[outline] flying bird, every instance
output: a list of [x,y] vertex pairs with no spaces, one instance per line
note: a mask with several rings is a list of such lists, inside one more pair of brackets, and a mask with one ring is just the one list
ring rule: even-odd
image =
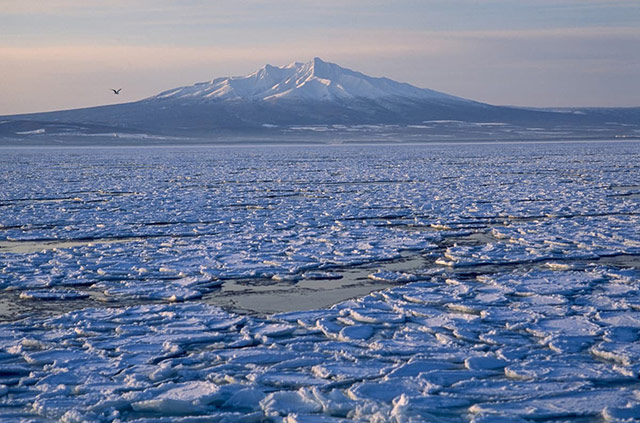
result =
[[115,90],[117,89],[109,89],[115,93],[113,94],[119,95],[119,94],[122,89],[123,88],[118,88],[120,89]]

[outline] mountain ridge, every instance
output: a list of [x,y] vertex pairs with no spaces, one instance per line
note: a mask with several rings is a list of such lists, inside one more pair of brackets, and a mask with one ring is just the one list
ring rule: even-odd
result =
[[274,66],[267,64],[249,75],[217,78],[206,82],[202,82],[165,91],[144,100],[149,101],[170,99],[175,100],[223,101],[242,100],[246,101],[287,99],[321,101],[361,98],[372,99],[403,97],[415,99],[433,99],[457,101],[470,101],[440,92],[419,87],[385,78],[372,77],[315,57],[310,62],[293,62],[284,66]]

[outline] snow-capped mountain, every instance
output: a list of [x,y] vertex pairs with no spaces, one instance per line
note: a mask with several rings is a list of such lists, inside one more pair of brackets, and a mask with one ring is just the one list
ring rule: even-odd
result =
[[328,141],[358,140],[371,141],[408,140],[418,142],[434,140],[452,140],[543,139],[636,137],[640,130],[640,109],[593,109],[537,110],[490,105],[383,78],[376,78],[316,58],[306,63],[295,62],[281,67],[267,65],[246,76],[225,77],[172,89],[136,102],[80,109],[2,117],[0,121],[0,143],[47,142],[107,142],[147,142],[151,140],[200,140],[206,142],[278,142],[322,139]]
[[306,63],[296,62],[279,68],[268,64],[251,74],[244,76],[217,78],[210,81],[169,90],[151,98],[156,99],[215,101],[241,100],[266,101],[282,99],[316,101],[326,101],[354,99],[375,99],[401,97],[418,100],[451,100],[458,101],[463,99],[435,91],[416,87],[406,83],[400,83],[387,78],[374,78],[316,58]]

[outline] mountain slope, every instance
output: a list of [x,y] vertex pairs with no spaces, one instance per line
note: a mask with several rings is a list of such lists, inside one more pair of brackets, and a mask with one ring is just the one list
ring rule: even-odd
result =
[[71,110],[0,117],[0,138],[17,141],[58,136],[61,143],[70,138],[139,136],[145,139],[152,137],[182,137],[212,140],[237,137],[267,138],[298,137],[321,132],[329,137],[348,139],[364,135],[370,138],[374,132],[383,139],[404,138],[408,132],[415,139],[498,139],[637,136],[640,132],[640,109],[575,109],[549,110],[494,106],[383,78],[372,77],[315,58],[307,63],[296,62],[280,67],[267,65],[249,75],[221,78],[169,90],[143,100],[130,103]]
[[334,101],[340,99],[377,99],[399,97],[420,100],[433,99],[459,101],[464,101],[463,99],[435,91],[415,87],[405,83],[401,83],[385,78],[375,78],[323,61],[317,57],[306,63],[295,62],[283,67],[267,65],[247,76],[218,78],[210,81],[170,90],[153,97],[148,100],[161,100],[165,99],[191,101],[226,101],[230,100],[249,101],[264,101],[288,99],[316,101]]

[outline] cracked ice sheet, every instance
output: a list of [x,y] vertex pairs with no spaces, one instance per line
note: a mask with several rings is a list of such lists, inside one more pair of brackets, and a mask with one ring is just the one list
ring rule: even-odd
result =
[[[473,306],[487,285],[478,281],[460,297],[456,285],[436,278],[430,283],[414,283],[338,304],[327,310],[285,313],[264,319],[241,317],[204,304],[155,305],[116,309],[88,309],[49,319],[32,319],[3,326],[0,371],[4,400],[19,404],[17,414],[69,421],[157,421],[158,415],[172,415],[168,421],[199,421],[203,419],[259,421],[265,418],[284,421],[294,414],[305,421],[373,420],[419,421],[430,416],[444,421],[461,422],[471,413],[477,421],[498,415],[507,418],[562,419],[577,414],[586,417],[621,415],[635,410],[640,387],[633,342],[640,312],[629,308],[625,312],[553,317],[535,311],[518,327],[522,296],[495,306],[503,310],[486,319],[464,310],[445,307],[448,300]],[[540,280],[527,273],[511,276],[511,283],[540,285]],[[432,319],[416,313],[410,306],[423,304],[437,312]],[[561,338],[573,347],[567,352],[552,345]],[[410,303],[406,301],[407,292],[413,292]],[[589,296],[580,290],[572,296]]]
[[[490,230],[499,241],[483,246],[450,246],[439,262],[454,266],[579,258],[588,259],[610,254],[639,254],[637,200],[618,196],[621,188],[637,185],[623,169],[631,169],[638,152],[634,145],[584,145],[508,147],[508,155],[495,146],[435,147],[318,148],[314,149],[198,149],[144,149],[76,151],[50,150],[46,159],[36,150],[8,151],[1,163],[8,187],[0,194],[0,253],[2,264],[0,287],[17,290],[50,289],[78,286],[97,289],[111,301],[132,300],[185,301],[209,292],[212,287],[206,283],[185,288],[170,283],[165,293],[149,295],[148,281],[165,281],[186,277],[223,279],[252,278],[294,280],[303,272],[396,258],[403,251],[427,251],[452,232],[402,230],[403,225],[456,228],[469,235],[476,230]],[[16,254],[2,248],[4,242],[29,243],[29,253]],[[165,290],[161,282],[153,290]]]
[[[55,317],[34,316],[24,320],[0,324],[0,420],[47,421],[342,421],[507,421],[569,419],[624,421],[637,416],[640,309],[638,254],[638,204],[636,198],[616,196],[618,186],[638,186],[640,148],[634,144],[540,146],[372,147],[248,150],[150,150],[79,152],[53,150],[45,162],[36,152],[12,152],[1,159],[8,183],[0,194],[1,236],[8,242],[46,243],[56,239],[70,240],[72,247],[20,253],[0,251],[0,289],[23,294],[21,301],[81,303],[86,293],[98,293],[121,308],[85,308]],[[325,309],[258,317],[236,315],[197,302],[233,277],[295,282],[302,275],[331,284],[338,267],[377,262],[367,274],[396,286]],[[469,268],[457,274],[384,266],[385,261],[406,254],[427,254],[451,268]],[[161,305],[127,305],[150,300],[161,301]],[[72,179],[80,168],[91,177]],[[478,274],[479,264],[495,267]],[[74,166],[65,164],[72,152]]]

